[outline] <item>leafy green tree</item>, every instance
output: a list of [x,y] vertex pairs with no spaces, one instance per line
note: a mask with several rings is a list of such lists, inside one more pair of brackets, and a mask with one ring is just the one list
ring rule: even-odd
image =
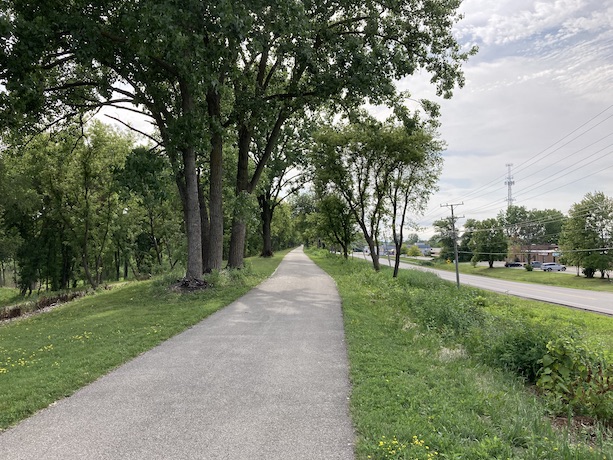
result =
[[315,192],[302,192],[290,198],[289,203],[291,208],[292,222],[293,220],[295,230],[300,240],[307,247],[316,244],[319,235],[316,229],[317,213],[317,202]]
[[[308,179],[306,172],[307,166],[307,151],[311,141],[311,122],[304,120],[294,120],[284,126],[280,137],[281,141],[274,148],[266,165],[258,191],[258,203],[260,208],[262,237],[262,247],[260,255],[264,257],[269,257],[273,255],[272,232],[271,227],[275,210],[290,197],[303,188]],[[260,161],[265,154],[266,146],[256,142],[257,147],[255,154]]]
[[[122,214],[125,223],[115,236],[123,259],[129,259],[131,253],[136,259],[138,269],[135,274],[151,273],[153,263],[160,268],[165,261],[171,270],[177,262],[175,254],[176,241],[184,237],[179,230],[181,226],[180,215],[173,206],[179,204],[173,184],[172,171],[164,157],[155,151],[141,147],[131,151],[126,158],[125,165],[116,174],[122,201],[127,204]],[[149,258],[150,251],[153,255],[147,269],[141,267],[139,262]]]
[[23,149],[18,156],[13,149],[8,149],[3,156],[3,172],[2,183],[5,189],[1,196],[5,234],[13,236],[16,243],[14,254],[16,265],[16,278],[22,294],[31,293],[40,280],[39,289],[45,284],[45,289],[50,288],[54,290],[67,288],[70,281],[74,279],[75,255],[66,223],[62,219],[55,202],[54,184],[62,179],[55,172],[55,157],[64,155],[67,144],[60,138],[52,139],[48,136],[41,136],[32,140],[27,149]]
[[21,292],[31,291],[37,281],[50,283],[53,290],[68,287],[70,281],[75,279],[76,266],[80,265],[85,279],[91,286],[96,286],[102,281],[104,264],[108,253],[112,254],[112,237],[118,216],[124,207],[120,201],[114,174],[117,168],[121,168],[132,143],[131,139],[99,123],[93,123],[86,131],[66,131],[57,136],[42,135],[34,138],[28,146],[12,152],[6,162],[9,166],[5,178],[11,186],[11,192],[4,196],[4,219],[7,227],[16,231],[22,241],[17,253]]
[[407,223],[407,211],[420,211],[434,189],[440,166],[440,145],[432,135],[411,119],[411,124],[395,125],[393,121],[381,123],[367,117],[363,121],[351,123],[345,126],[323,128],[317,137],[313,153],[316,188],[322,196],[331,195],[342,198],[360,228],[369,247],[374,269],[379,270],[379,230],[383,221],[387,218],[391,219],[396,250],[395,274],[397,274],[403,238],[403,230]]
[[372,119],[367,118],[364,122],[350,124],[343,126],[322,128],[316,137],[316,144],[313,151],[313,159],[316,188],[321,195],[332,194],[342,197],[348,208],[353,214],[357,224],[360,228],[368,245],[374,269],[379,271],[379,233],[380,225],[387,212],[385,207],[392,176],[394,160],[386,156],[378,146],[379,123]]
[[608,270],[613,269],[613,254],[611,250],[613,246],[613,198],[607,196],[601,192],[594,192],[586,195],[581,202],[573,204],[569,212],[569,217],[563,226],[560,244],[564,259],[568,263],[583,267],[585,276],[592,279],[597,271],[600,271],[603,278]]
[[511,206],[505,211],[500,213],[498,216],[500,223],[505,229],[507,235],[515,245],[519,245],[521,249],[527,252],[528,263],[532,256],[530,249],[532,245],[541,244],[557,244],[565,218],[562,212],[554,209],[539,210],[535,209],[529,210],[522,206]]
[[466,226],[471,228],[471,238],[469,243],[473,253],[472,261],[475,263],[481,261],[487,261],[491,269],[495,261],[505,260],[508,248],[508,240],[498,219],[491,218],[481,221],[477,221],[473,220],[467,221]]
[[[379,103],[393,100],[396,95],[394,81],[414,73],[417,68],[426,68],[431,71],[439,94],[448,97],[456,84],[463,85],[459,64],[469,56],[461,51],[451,32],[451,26],[458,20],[456,2],[433,5],[411,0],[404,0],[393,5],[386,2],[368,3],[349,1],[339,3],[317,2],[307,3],[279,2],[250,10],[254,32],[247,36],[239,62],[240,71],[233,82],[238,151],[237,194],[254,191],[266,163],[279,140],[283,123],[295,116],[300,116],[303,108],[313,110],[336,103],[346,107],[356,107],[368,100]],[[236,268],[242,264],[241,249],[244,245],[245,225],[237,214],[233,220],[232,240],[230,246],[229,265]],[[265,140],[264,155],[257,158],[250,173],[249,153],[254,139]]]
[[338,244],[341,248],[343,256],[347,260],[351,246],[350,246],[355,237],[355,222],[354,215],[348,207],[345,201],[338,194],[332,193],[327,193],[321,196],[318,203],[319,209],[318,230],[320,235],[325,238],[334,245]]
[[18,1],[6,1],[0,25],[4,40],[0,54],[0,83],[7,87],[1,98],[4,127],[15,130],[33,126],[40,131],[102,106],[114,106],[146,115],[155,123],[160,137],[154,140],[163,145],[173,168],[183,206],[188,244],[187,278],[198,279],[202,272],[201,229],[197,179],[196,154],[210,149],[210,215],[213,254],[211,264],[221,268],[221,244],[223,230],[221,192],[221,168],[223,127],[221,121],[221,95],[223,81],[236,66],[227,66],[227,60],[235,61],[241,49],[240,40],[248,26],[249,13],[241,5],[228,2],[213,4],[193,2],[179,6],[167,1],[74,2],[64,5],[54,1],[36,3],[36,8]]
[[[314,110],[334,100],[352,107],[367,99],[377,104],[395,96],[395,81],[422,68],[429,71],[439,94],[449,98],[455,86],[464,84],[460,67],[470,54],[463,51],[451,31],[458,19],[459,1],[435,3],[412,0],[367,3],[348,0],[341,2],[184,2],[180,4],[168,0],[71,2],[66,4],[55,1],[40,2],[35,6],[15,0],[6,0],[0,26],[4,38],[0,56],[0,84],[6,86],[0,100],[5,125],[16,129],[34,124],[43,129],[79,114],[105,106],[115,106],[147,115],[159,130],[155,140],[163,145],[173,168],[183,207],[188,248],[186,278],[198,280],[203,270],[221,268],[223,241],[223,149],[231,127],[238,151],[235,196],[254,192],[284,123],[303,108]],[[197,155],[208,153],[207,260],[202,264],[203,193],[199,193]],[[229,266],[241,267],[246,227],[238,207],[233,226]],[[249,156],[254,138],[266,139],[265,155],[253,163]]]
[[418,234],[414,233],[412,233],[407,236],[405,240],[405,244],[408,246],[413,245],[419,241],[420,239]]
[[392,235],[395,246],[395,260],[393,278],[398,276],[401,252],[404,238],[404,228],[409,225],[408,212],[418,213],[422,212],[430,196],[437,188],[436,183],[441,172],[442,162],[441,152],[443,148],[442,143],[436,139],[432,131],[421,124],[417,118],[404,119],[403,125],[395,125],[391,120],[379,131],[379,146],[383,150],[383,154],[393,161],[390,184],[387,193],[390,204],[390,218],[392,230]]
[[449,217],[434,221],[433,226],[435,230],[435,234],[432,238],[433,247],[440,247],[441,249],[438,257],[442,260],[454,260],[455,256],[454,251],[453,228],[453,220]]

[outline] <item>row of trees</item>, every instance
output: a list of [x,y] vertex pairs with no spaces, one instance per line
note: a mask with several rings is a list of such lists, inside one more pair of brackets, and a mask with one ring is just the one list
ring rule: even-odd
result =
[[[462,50],[452,33],[452,26],[461,18],[457,11],[461,1],[425,2],[414,0],[361,2],[356,0],[247,2],[221,0],[202,2],[103,0],[74,1],[67,4],[50,1],[29,3],[7,0],[0,11],[0,86],[0,110],[4,137],[18,140],[32,128],[38,131],[53,128],[105,106],[114,106],[147,117],[157,129],[155,134],[145,133],[160,147],[171,166],[183,212],[187,252],[186,279],[196,281],[205,272],[222,267],[225,210],[232,225],[228,254],[230,267],[242,267],[249,219],[242,205],[254,196],[276,149],[282,142],[285,127],[322,109],[354,108],[367,101],[377,104],[397,102],[399,96],[393,82],[423,68],[430,72],[439,94],[448,97],[456,85],[464,84],[460,66],[474,50]],[[232,202],[224,200],[225,172],[234,169]]]
[[[53,290],[65,289],[81,281],[95,287],[104,281],[130,277],[141,277],[170,270],[178,264],[183,266],[185,258],[185,238],[180,201],[168,160],[158,151],[136,146],[134,137],[97,122],[91,122],[83,132],[77,129],[63,131],[55,135],[43,134],[36,137],[25,147],[5,149],[0,156],[0,285],[7,284],[6,273],[10,265],[23,294],[35,288]],[[283,247],[296,242],[287,204],[277,203],[277,224],[268,224],[267,247],[263,242],[257,206],[252,201],[245,212],[254,223],[248,236],[247,250],[252,253],[263,248]],[[230,229],[226,227],[225,232],[228,242]],[[226,196],[231,196],[233,191],[225,189]]]
[[[606,272],[613,269],[613,199],[600,192],[586,194],[582,201],[571,206],[568,217],[556,209],[536,210],[529,210],[524,207],[512,206],[500,213],[497,217],[480,221],[468,218],[464,225],[464,231],[459,241],[459,261],[487,261],[492,268],[494,261],[506,260],[512,248],[525,253],[529,263],[533,256],[529,249],[534,245],[547,245],[558,246],[563,262],[581,267],[585,275],[591,279],[598,270],[603,278]],[[454,259],[453,250],[452,223],[451,219],[442,219],[434,223],[437,232],[434,238],[442,247],[440,258]]]

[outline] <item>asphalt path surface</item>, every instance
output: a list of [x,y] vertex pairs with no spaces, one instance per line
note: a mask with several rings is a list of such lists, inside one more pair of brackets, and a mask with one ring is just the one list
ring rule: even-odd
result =
[[298,249],[287,255],[273,276],[239,300],[191,328],[14,427],[0,434],[0,457],[5,460],[136,459],[257,459],[276,460],[353,459],[354,434],[350,420],[348,402],[350,388],[340,300],[334,282]]
[[[468,275],[460,273],[460,283],[466,285],[525,298],[547,302],[579,309],[601,313],[613,316],[613,294],[611,293],[567,288],[502,280],[474,275]],[[442,270],[437,270],[401,262],[400,267],[404,269],[414,269],[436,273],[440,278],[456,283],[456,273]],[[388,263],[387,258],[383,257],[381,263]]]

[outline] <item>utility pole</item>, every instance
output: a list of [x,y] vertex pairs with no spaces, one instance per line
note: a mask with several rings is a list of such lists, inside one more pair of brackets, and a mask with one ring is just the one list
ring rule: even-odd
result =
[[441,204],[440,207],[449,207],[451,210],[452,234],[453,241],[454,247],[455,265],[456,279],[457,287],[460,288],[459,268],[458,265],[459,261],[458,254],[457,240],[455,224],[456,218],[454,215],[454,206],[459,206],[464,204],[463,202],[458,204]]
[[505,165],[508,169],[508,174],[504,184],[508,186],[507,208],[507,209],[511,207],[514,200],[512,197],[512,187],[515,183],[511,174],[511,169],[513,165],[512,163],[508,163]]

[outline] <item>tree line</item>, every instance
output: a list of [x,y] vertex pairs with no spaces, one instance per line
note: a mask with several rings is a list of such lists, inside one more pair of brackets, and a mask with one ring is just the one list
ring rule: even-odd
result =
[[[528,265],[535,256],[529,249],[534,245],[550,245],[558,248],[561,262],[581,267],[585,276],[592,279],[598,271],[603,279],[609,271],[613,270],[613,199],[600,192],[587,193],[579,203],[573,204],[567,215],[556,209],[530,210],[523,206],[511,206],[506,210],[499,213],[497,217],[483,220],[467,219],[464,225],[464,231],[458,242],[459,252],[459,261],[472,262],[487,261],[492,268],[495,261],[507,260],[512,252],[525,254]],[[455,223],[449,218],[433,222],[437,233],[433,238],[435,243],[441,246],[440,258],[454,260],[453,247],[452,227]]]
[[[262,201],[263,217],[274,207],[273,194],[279,192],[274,158],[301,130],[302,122],[322,111],[333,114],[353,110],[365,103],[397,105],[408,95],[399,93],[394,82],[423,68],[429,72],[439,95],[450,97],[454,88],[463,85],[462,63],[476,50],[461,48],[451,30],[460,17],[457,0],[432,3],[410,0],[394,2],[320,1],[233,2],[228,0],[175,2],[171,1],[75,1],[67,4],[50,1],[23,2],[8,0],[0,12],[0,106],[3,143],[10,145],[26,145],[35,133],[69,131],[77,120],[82,131],[86,116],[106,106],[147,117],[156,131],[141,133],[163,152],[182,212],[187,281],[198,284],[203,273],[222,268],[226,222],[231,226],[227,256],[229,268],[242,268],[250,222],[249,201]],[[113,116],[117,122],[136,130],[123,116]]]

